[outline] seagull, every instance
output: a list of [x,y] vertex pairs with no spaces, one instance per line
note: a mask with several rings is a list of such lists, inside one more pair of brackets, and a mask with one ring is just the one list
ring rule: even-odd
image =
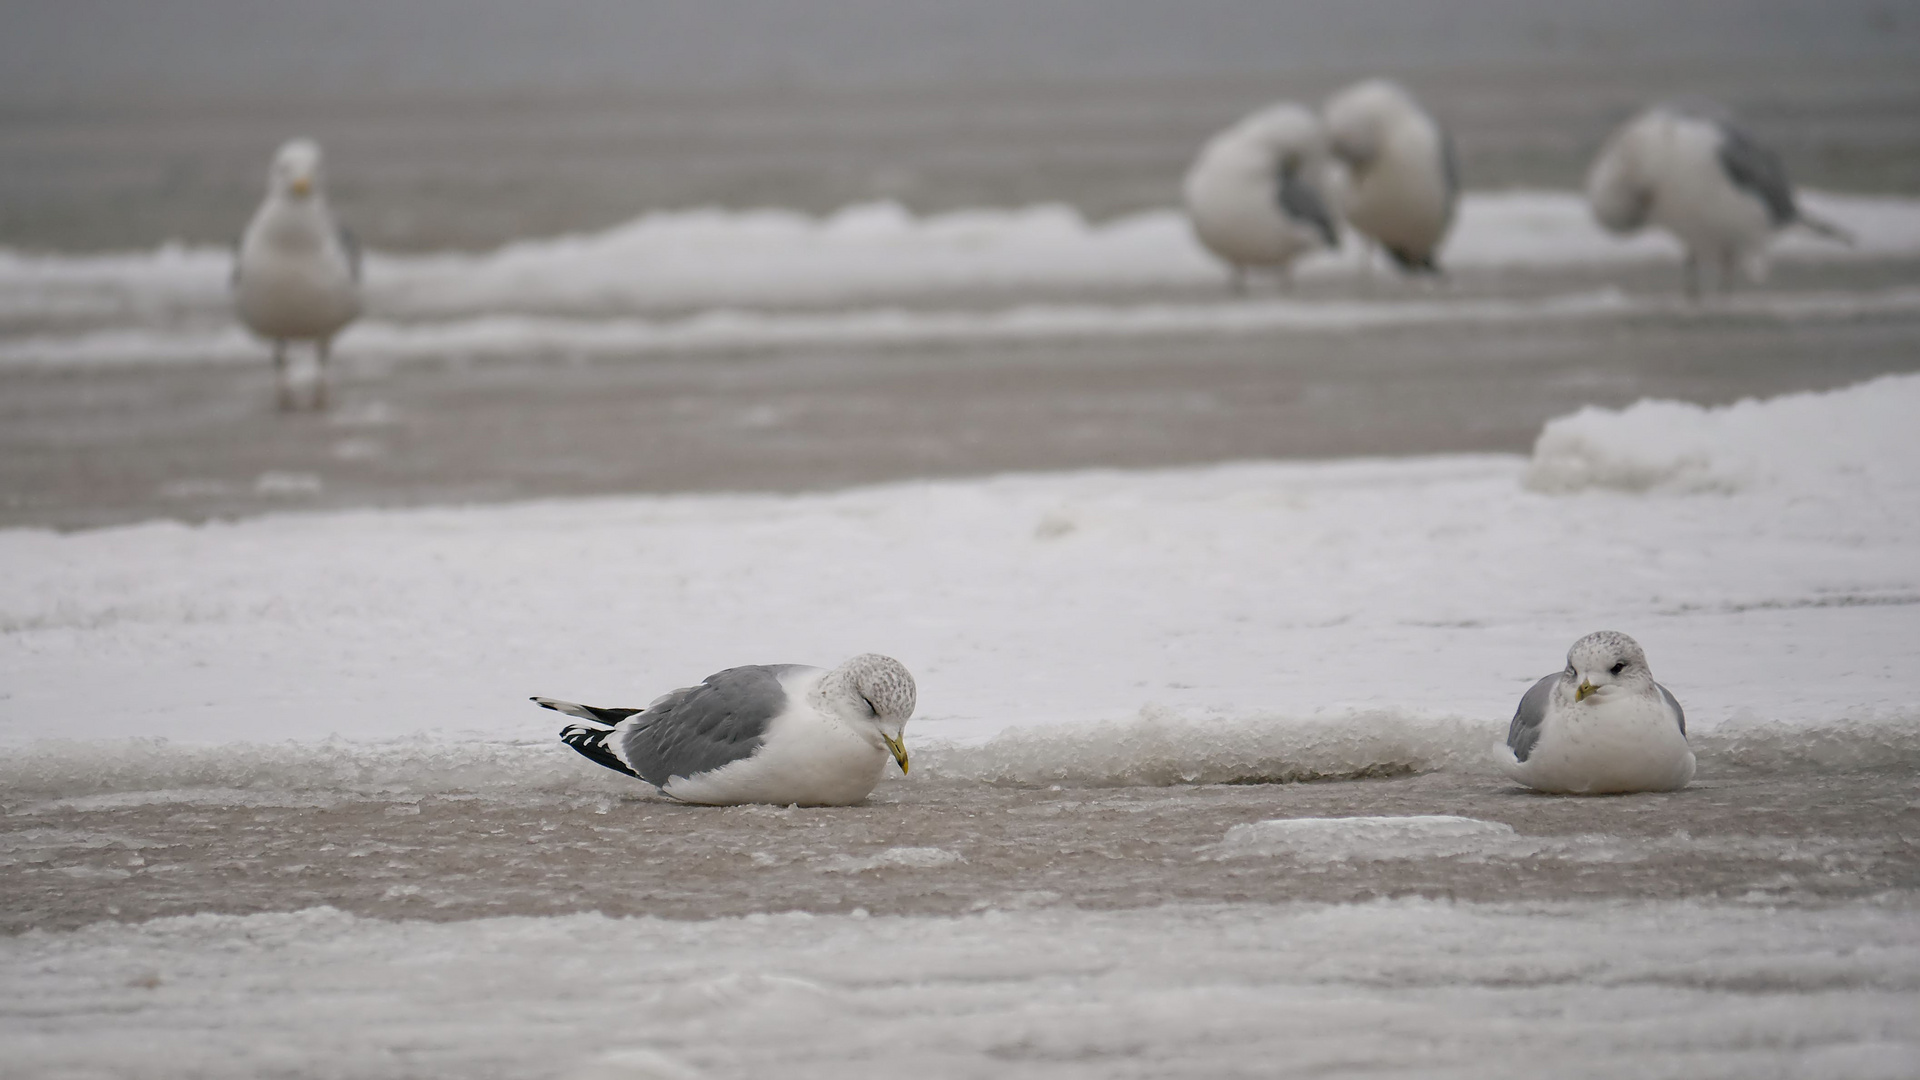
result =
[[1404,87],[1389,80],[1373,79],[1354,84],[1331,97],[1322,109],[1333,152],[1346,166],[1350,176],[1343,214],[1351,226],[1378,243],[1405,272],[1437,273],[1436,253],[1453,220],[1460,191],[1451,138]]
[[643,709],[594,707],[534,696],[536,704],[591,722],[566,725],[559,734],[563,742],[596,763],[644,781],[673,800],[706,805],[762,804],[842,807],[863,801],[879,782],[890,754],[905,774],[909,762],[902,731],[916,704],[916,682],[899,660],[869,652],[830,670],[801,665],[755,665],[730,668],[707,677],[700,685],[673,690]]
[[1676,698],[1652,677],[1642,647],[1626,634],[1605,630],[1585,636],[1571,646],[1564,671],[1543,677],[1524,695],[1511,722],[1506,742],[1495,751],[1508,776],[1533,788],[1553,793],[1594,794],[1677,790],[1687,785],[1695,773],[1695,758],[1686,740],[1684,712]]
[[295,406],[287,369],[287,347],[291,341],[313,341],[319,368],[313,406],[323,409],[327,402],[326,368],[331,341],[361,311],[359,247],[352,234],[336,222],[327,205],[321,181],[321,152],[316,142],[297,138],[279,147],[270,169],[267,195],[246,229],[237,253],[232,282],[238,316],[251,331],[272,343],[280,409],[290,410]]
[[1185,177],[1183,191],[1191,224],[1199,241],[1230,266],[1234,291],[1244,291],[1244,274],[1248,268],[1277,268],[1285,276],[1296,258],[1317,249],[1339,247],[1339,231],[1327,196],[1331,163],[1325,130],[1310,110],[1290,102],[1281,102],[1246,117],[1209,140]]
[[1765,246],[1773,233],[1797,223],[1839,242],[1852,243],[1846,231],[1801,212],[1779,157],[1710,107],[1694,112],[1673,106],[1654,106],[1631,120],[1614,133],[1591,166],[1585,187],[1595,219],[1612,232],[1628,235],[1650,224],[1670,231],[1686,248],[1686,290],[1691,297],[1699,295],[1703,263],[1717,266],[1723,290],[1739,267],[1756,281],[1765,275]]

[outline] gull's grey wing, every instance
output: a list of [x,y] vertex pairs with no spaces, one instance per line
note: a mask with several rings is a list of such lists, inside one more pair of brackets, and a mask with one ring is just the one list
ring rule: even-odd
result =
[[1791,223],[1797,215],[1793,193],[1784,168],[1777,155],[1731,124],[1721,121],[1718,125],[1722,137],[1718,155],[1721,167],[1732,184],[1759,199],[1766,207],[1772,223],[1776,228]]
[[1278,195],[1279,206],[1290,219],[1308,225],[1317,231],[1328,247],[1337,248],[1339,243],[1337,226],[1318,190],[1300,176],[1297,168],[1285,167],[1281,170]]
[[361,279],[362,250],[356,235],[344,225],[336,225],[337,232],[341,246],[347,257],[352,280],[358,283]]
[[788,708],[789,698],[779,678],[798,665],[755,665],[731,668],[712,675],[697,686],[676,690],[629,720],[613,734],[627,762],[641,778],[656,786],[664,786],[674,777],[692,777],[752,755],[761,745],[771,721]]
[[1518,761],[1526,761],[1538,739],[1551,697],[1553,685],[1560,676],[1560,672],[1541,678],[1523,696],[1510,725],[1507,742]]
[[1672,707],[1677,719],[1683,737],[1686,733],[1684,710],[1675,696],[1662,685],[1656,682],[1655,684],[1668,705]]

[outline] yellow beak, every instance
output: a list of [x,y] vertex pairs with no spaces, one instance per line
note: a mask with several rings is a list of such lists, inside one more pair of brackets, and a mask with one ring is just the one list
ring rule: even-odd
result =
[[1576,701],[1582,701],[1587,697],[1597,692],[1597,688],[1589,681],[1583,680],[1576,692]]
[[907,751],[904,745],[903,739],[896,739],[882,733],[882,737],[904,774],[909,772],[909,760]]
[[290,189],[295,196],[306,197],[311,191],[311,181],[305,177],[297,177],[290,183]]

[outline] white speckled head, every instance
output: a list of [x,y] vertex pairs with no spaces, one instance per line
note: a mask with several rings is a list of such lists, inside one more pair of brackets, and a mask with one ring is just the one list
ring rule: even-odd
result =
[[281,197],[303,199],[320,192],[322,157],[320,149],[313,140],[301,138],[284,143],[276,153],[270,170],[269,185],[273,194]]
[[1575,641],[1568,654],[1568,665],[1561,678],[1563,683],[1576,689],[1576,700],[1614,689],[1630,692],[1653,692],[1654,682],[1643,649],[1632,637],[1616,631],[1599,631]]
[[826,674],[815,692],[818,704],[853,724],[867,726],[891,753],[904,772],[908,770],[908,757],[903,741],[903,728],[916,706],[916,685],[911,675],[899,661],[883,655],[869,653],[856,656]]

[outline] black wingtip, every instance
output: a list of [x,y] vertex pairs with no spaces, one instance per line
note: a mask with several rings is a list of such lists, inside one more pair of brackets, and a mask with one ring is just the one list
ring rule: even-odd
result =
[[589,728],[585,725],[571,724],[561,729],[560,736],[562,742],[595,763],[612,770],[639,779],[640,775],[623,762],[604,745],[608,731]]

